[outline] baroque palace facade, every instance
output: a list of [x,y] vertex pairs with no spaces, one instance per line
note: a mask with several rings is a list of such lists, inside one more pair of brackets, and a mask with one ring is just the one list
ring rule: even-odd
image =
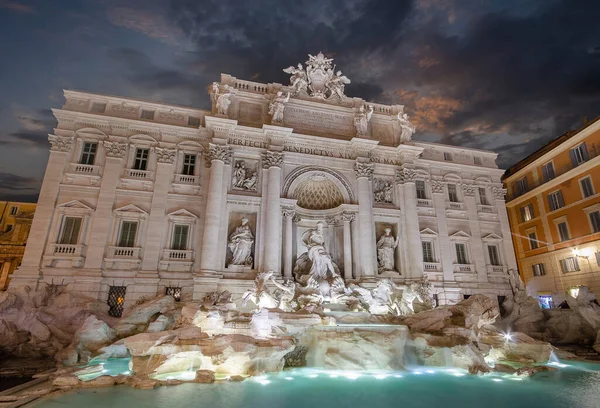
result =
[[412,282],[427,275],[440,304],[452,303],[477,292],[499,297],[509,295],[508,271],[517,270],[499,170],[495,163],[496,153],[411,140],[414,129],[401,105],[380,105],[344,95],[344,86],[350,81],[338,71],[334,73],[332,61],[320,54],[284,71],[292,74],[289,86],[244,81],[225,74],[211,86],[212,112],[202,110],[110,96],[65,90],[66,104],[54,113],[58,124],[50,139],[51,151],[30,237],[21,267],[14,273],[11,285],[69,284],[70,289],[126,307],[140,299],[166,293],[200,300],[205,293],[227,290],[238,296],[252,286],[257,272],[271,270],[278,279],[298,279],[317,260],[347,281],[375,282],[383,276],[397,282]]
[[585,286],[600,297],[600,118],[577,130],[567,132],[507,170],[504,180],[508,189],[508,211],[515,238],[514,242],[520,271],[530,295],[538,297],[543,307],[549,308],[558,305],[566,299],[566,293],[576,297],[580,286]]

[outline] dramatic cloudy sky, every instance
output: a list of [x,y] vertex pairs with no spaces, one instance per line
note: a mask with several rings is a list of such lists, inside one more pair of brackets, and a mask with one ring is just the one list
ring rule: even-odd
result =
[[334,58],[337,65],[352,81],[345,93],[375,102],[403,104],[418,128],[415,139],[494,150],[500,154],[499,165],[508,167],[554,137],[600,114],[600,1],[596,0],[150,0],[0,0],[0,199],[36,200],[48,155],[47,135],[55,124],[50,109],[63,105],[62,89],[76,89],[208,108],[207,86],[222,72],[257,81],[287,83],[282,68],[306,60],[306,54],[321,51]]

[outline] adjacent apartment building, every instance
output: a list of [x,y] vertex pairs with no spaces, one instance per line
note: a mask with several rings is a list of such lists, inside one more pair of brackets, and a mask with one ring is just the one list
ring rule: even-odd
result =
[[0,291],[7,288],[10,274],[20,265],[29,233],[36,205],[35,203],[0,201]]
[[504,181],[508,191],[507,204],[519,269],[530,295],[538,297],[543,307],[556,307],[564,300],[566,294],[576,295],[580,286],[586,286],[600,296],[600,117],[577,130],[565,133],[507,170]]

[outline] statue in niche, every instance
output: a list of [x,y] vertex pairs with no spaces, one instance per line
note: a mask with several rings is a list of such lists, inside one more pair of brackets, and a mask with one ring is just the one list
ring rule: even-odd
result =
[[245,161],[239,161],[235,163],[235,168],[233,172],[232,182],[232,186],[239,189],[250,190],[256,190],[257,178],[257,173],[255,172],[248,171]]
[[228,247],[231,251],[233,255],[230,264],[233,265],[238,265],[251,266],[253,262],[252,253],[252,247],[254,242],[254,238],[249,226],[248,225],[249,220],[244,216],[241,221],[241,225],[237,227],[230,237]]
[[373,106],[369,105],[367,111],[364,105],[359,108],[359,112],[355,116],[354,121],[355,129],[356,127],[357,136],[366,136],[368,132],[368,123],[372,117],[373,111]]
[[224,85],[225,93],[220,94],[219,84],[215,82],[213,85],[214,96],[216,104],[217,113],[221,115],[228,115],[228,110],[231,103],[231,98],[232,94],[231,89],[228,85]]
[[392,193],[393,187],[391,182],[381,180],[377,180],[375,185],[374,198],[375,203],[382,203],[387,204],[392,203]]
[[332,260],[330,255],[325,248],[325,239],[323,233],[324,222],[319,221],[315,229],[310,229],[304,232],[302,236],[302,243],[307,247],[308,251],[301,255],[296,262],[294,273],[297,281],[306,287],[301,289],[303,294],[307,294],[307,289],[321,295],[327,301],[336,301],[340,299],[340,295],[344,295],[349,293],[339,272],[339,268]]
[[285,72],[292,75],[290,78],[290,83],[294,96],[302,91],[306,92],[308,85],[308,80],[307,75],[301,63],[296,66],[298,67],[291,66],[283,70]]
[[393,236],[391,233],[392,229],[389,226],[384,229],[384,233],[379,239],[377,243],[377,251],[378,267],[379,273],[387,271],[395,271],[395,259],[394,254],[395,250],[399,243],[399,237],[395,238]]
[[285,97],[282,91],[279,91],[273,100],[269,105],[269,114],[272,115],[272,123],[283,123],[283,116],[285,104],[289,101],[290,95],[289,91]]

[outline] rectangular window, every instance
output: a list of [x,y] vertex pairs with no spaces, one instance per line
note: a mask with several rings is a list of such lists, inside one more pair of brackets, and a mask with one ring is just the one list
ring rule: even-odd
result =
[[528,191],[528,186],[527,179],[528,178],[524,177],[516,181],[516,188],[518,195],[521,195]]
[[97,150],[97,143],[88,142],[84,142],[80,163],[81,164],[89,165],[93,165],[95,161],[95,157]]
[[590,222],[592,226],[592,230],[594,234],[600,232],[600,211],[595,211],[589,213]]
[[146,170],[147,168],[149,152],[149,149],[141,148],[137,148],[136,151],[134,166],[135,171],[136,170]]
[[577,271],[579,271],[579,267],[578,262],[576,257],[568,257],[561,260],[560,260],[562,272],[565,273]]
[[534,216],[533,207],[531,203],[530,203],[522,207],[521,208],[521,216],[522,222],[526,222],[531,220]]
[[582,143],[570,150],[570,157],[573,167],[576,167],[590,159],[587,149],[586,143]]
[[123,221],[121,224],[121,229],[118,244],[119,247],[134,247],[135,245],[136,236],[138,223],[135,221]]
[[455,243],[456,254],[457,258],[457,264],[469,264],[467,255],[466,246],[464,243]]
[[491,265],[499,266],[501,264],[498,247],[495,245],[488,245],[488,253]]
[[96,113],[104,113],[106,109],[106,103],[102,103],[94,102],[92,105],[91,112]]
[[537,249],[538,247],[538,242],[537,237],[535,232],[532,232],[528,234],[528,238],[530,247],[530,249]]
[[196,156],[194,155],[189,154],[185,154],[183,163],[182,174],[187,175],[194,175],[195,171]]
[[457,186],[454,184],[449,184],[447,185],[448,193],[448,200],[451,202],[459,202],[458,197],[457,190]]
[[199,127],[201,122],[200,123],[200,118],[191,116],[189,117],[188,118],[188,126],[190,126]]
[[481,165],[482,163],[481,157],[477,156],[474,156],[473,158],[475,166],[476,165]]
[[588,176],[579,180],[580,186],[581,186],[582,194],[583,198],[587,198],[593,195],[594,195],[594,190],[591,178],[592,177]]
[[550,210],[553,211],[563,207],[565,205],[562,193],[560,190],[558,190],[548,195],[548,201]]
[[65,217],[63,223],[63,227],[61,232],[61,236],[59,240],[59,244],[66,245],[76,245],[78,242],[79,234],[82,222],[82,218],[76,217]]
[[448,152],[444,152],[444,160],[447,161],[452,161],[452,154]]
[[539,263],[537,264],[533,264],[532,266],[533,276],[542,276],[546,275],[545,268],[543,263]]
[[542,166],[543,179],[545,183],[546,182],[550,180],[555,178],[555,174],[554,167],[552,162],[548,162]]
[[189,227],[188,225],[175,225],[173,232],[173,238],[172,245],[171,249],[176,250],[186,250],[187,246]]
[[142,110],[141,114],[141,118],[143,119],[152,120],[154,119],[154,111],[150,110]]
[[423,257],[423,262],[427,262],[431,263],[435,262],[435,259],[433,247],[433,243],[430,241],[422,241]]
[[12,206],[10,211],[10,215],[17,215],[18,211],[18,207],[16,206]]
[[480,204],[483,205],[490,205],[487,197],[486,190],[485,188],[481,187],[478,188],[478,189]]
[[427,199],[427,196],[425,186],[425,182],[422,180],[416,180],[415,183],[417,195],[418,200],[419,199]]
[[563,241],[569,240],[570,238],[568,230],[568,227],[566,222],[561,222],[557,224],[557,226],[560,240]]

